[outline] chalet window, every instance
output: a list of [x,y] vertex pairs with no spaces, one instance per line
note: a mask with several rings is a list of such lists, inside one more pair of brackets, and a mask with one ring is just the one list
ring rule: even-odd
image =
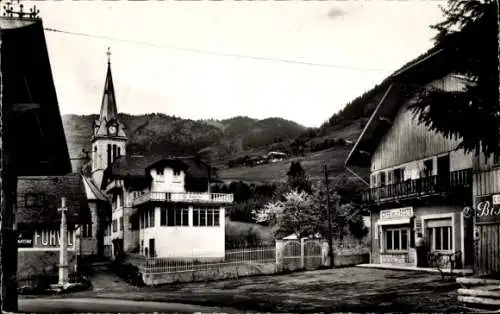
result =
[[116,219],[115,218],[112,222],[113,226],[113,232],[117,232],[117,228],[118,230],[117,225],[118,223]]
[[384,172],[380,172],[380,186],[385,186],[386,184],[386,173]]
[[220,224],[220,211],[217,209],[194,209],[193,212],[193,226],[219,226]]
[[82,237],[92,237],[92,224],[85,224],[83,225],[82,226]]
[[387,176],[387,184],[394,184],[394,173],[392,171],[388,171]]
[[384,228],[384,237],[385,241],[384,245],[385,251],[404,251],[408,250],[408,227],[402,227],[396,228],[390,227],[392,228]]
[[424,168],[423,173],[424,171],[424,176],[429,177],[427,176],[432,176],[433,172],[433,159],[429,159],[424,161]]
[[393,170],[394,183],[400,183],[404,181],[405,169],[403,168],[398,168]]
[[451,222],[451,218],[445,219],[427,220],[426,225],[427,237],[432,251],[449,251],[453,250],[453,232]]

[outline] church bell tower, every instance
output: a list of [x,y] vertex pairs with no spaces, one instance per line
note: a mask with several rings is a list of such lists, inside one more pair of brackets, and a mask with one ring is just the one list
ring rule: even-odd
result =
[[108,55],[108,63],[99,119],[94,121],[92,126],[93,130],[92,143],[92,176],[95,184],[99,187],[101,187],[104,170],[118,158],[126,154],[126,147],[127,139],[124,126],[118,120],[118,114],[116,100],[113,83],[110,58],[111,54],[108,47],[107,57]]

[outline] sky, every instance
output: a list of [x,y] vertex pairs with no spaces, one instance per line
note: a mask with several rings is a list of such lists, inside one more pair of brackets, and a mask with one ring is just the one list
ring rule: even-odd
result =
[[380,82],[394,71],[431,47],[434,33],[428,26],[442,20],[439,0],[403,1],[386,0],[316,1],[64,1],[30,1],[28,7],[35,3],[46,28],[64,32],[45,31],[61,114],[87,114],[99,112],[107,65],[107,50],[110,46],[112,69],[118,108],[121,113],[140,114],[156,112],[192,119],[223,119],[241,115],[255,118],[280,117],[297,122],[308,127],[318,127],[347,103]]

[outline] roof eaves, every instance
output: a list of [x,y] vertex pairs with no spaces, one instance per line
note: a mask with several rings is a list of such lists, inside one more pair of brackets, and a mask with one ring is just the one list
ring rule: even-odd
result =
[[390,84],[386,90],[384,94],[371,116],[369,120],[365,126],[361,134],[358,138],[355,144],[351,150],[345,162],[345,167],[349,166],[349,163],[353,155],[357,150],[359,145],[366,133],[369,128],[374,121],[375,117],[378,116],[379,111],[393,87],[394,84]]

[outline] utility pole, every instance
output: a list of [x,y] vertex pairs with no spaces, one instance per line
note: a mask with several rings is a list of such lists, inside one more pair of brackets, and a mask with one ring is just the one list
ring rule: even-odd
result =
[[328,240],[330,259],[330,268],[334,268],[334,255],[333,248],[332,227],[332,214],[330,200],[329,180],[328,176],[327,165],[325,164],[324,163],[323,168],[324,168],[325,182],[327,198],[328,221]]

